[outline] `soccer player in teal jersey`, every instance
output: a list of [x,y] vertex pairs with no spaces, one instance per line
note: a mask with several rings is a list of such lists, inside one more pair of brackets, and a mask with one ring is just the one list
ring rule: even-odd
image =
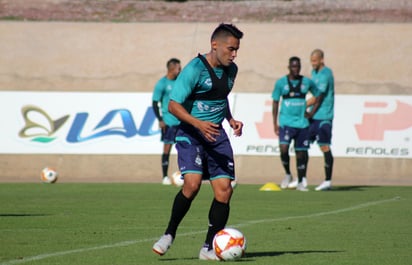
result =
[[[155,115],[159,122],[159,126],[161,130],[161,140],[164,144],[163,147],[163,151],[161,159],[163,183],[165,185],[170,185],[171,181],[168,175],[169,160],[171,149],[174,143],[178,124],[181,122],[168,111],[168,107],[170,99],[170,93],[177,77],[181,70],[180,60],[172,57],[167,63],[167,73],[156,83],[152,97],[152,105]],[[159,111],[159,102],[161,108]]]
[[229,215],[229,205],[233,190],[231,183],[235,178],[233,151],[228,137],[221,123],[226,119],[233,130],[235,136],[241,136],[243,123],[234,119],[231,114],[227,97],[233,87],[238,70],[234,60],[237,55],[243,33],[233,25],[221,23],[213,32],[211,38],[211,50],[206,54],[200,54],[190,62],[182,71],[176,81],[175,87],[172,91],[169,106],[169,111],[181,121],[176,136],[176,144],[179,168],[184,178],[184,185],[175,197],[169,222],[164,234],[153,246],[153,251],[160,255],[165,254],[175,238],[178,226],[188,211],[201,186],[203,180],[209,180],[213,191],[214,195],[209,211],[209,224],[204,245],[199,252],[199,260],[216,260],[217,258],[213,250],[212,242],[215,234],[226,226]]
[[[315,102],[315,106],[310,113],[306,113],[306,94],[310,91],[313,95],[317,95],[316,85],[308,78],[300,75],[301,65],[299,57],[291,57],[289,60],[289,74],[279,79],[276,83],[272,94],[273,104],[273,119],[275,134],[279,136],[280,158],[286,174],[281,184],[281,189],[290,188],[295,188],[301,191],[308,191],[307,186],[306,173],[307,169],[309,141],[308,129],[309,125],[308,117],[311,117],[318,107],[318,102]],[[289,147],[293,139],[294,143],[294,148],[296,156],[296,162],[298,179],[294,182],[290,170],[290,166]],[[280,99],[281,103],[280,112],[278,111]]]
[[[334,78],[332,70],[324,64],[324,52],[319,49],[315,49],[311,54],[310,59],[312,66],[312,79],[315,83],[320,93],[319,98],[320,105],[310,122],[310,126],[309,130],[311,142],[316,140],[324,156],[324,162],[325,180],[320,185],[315,188],[316,191],[328,190],[332,187],[331,183],[334,159],[330,148],[332,135],[332,126],[334,115]],[[309,107],[314,103],[315,99],[314,96],[307,101]]]

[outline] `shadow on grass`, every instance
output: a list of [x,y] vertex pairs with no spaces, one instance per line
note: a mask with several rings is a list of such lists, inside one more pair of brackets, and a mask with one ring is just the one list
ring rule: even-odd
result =
[[0,213],[0,217],[33,217],[42,216],[46,216],[49,214],[32,214],[16,213],[18,214],[14,213]]
[[244,259],[245,257],[245,259],[257,257],[272,257],[284,255],[289,254],[298,255],[302,254],[315,253],[337,253],[342,252],[344,251],[330,250],[305,250],[301,251],[275,251],[255,252],[246,252]]
[[[249,262],[255,260],[252,258],[263,257],[274,257],[289,254],[298,255],[302,254],[315,253],[321,254],[324,253],[338,253],[343,252],[345,251],[331,250],[306,250],[301,251],[276,251],[254,252],[246,252],[244,257],[243,257],[239,260],[236,261],[239,262]],[[193,257],[189,258],[175,258],[161,259],[158,261],[166,261],[187,260],[198,260],[198,257]]]
[[376,187],[378,186],[333,186],[331,190],[328,191],[365,191],[363,190]]

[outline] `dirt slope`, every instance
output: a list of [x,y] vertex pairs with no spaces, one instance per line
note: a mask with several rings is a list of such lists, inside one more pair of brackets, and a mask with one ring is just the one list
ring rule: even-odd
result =
[[384,0],[303,0],[253,1],[163,1],[107,0],[0,0],[0,20],[63,21],[125,22],[241,22],[309,22],[346,23],[407,22],[412,22],[412,1],[404,0],[396,0],[392,1]]

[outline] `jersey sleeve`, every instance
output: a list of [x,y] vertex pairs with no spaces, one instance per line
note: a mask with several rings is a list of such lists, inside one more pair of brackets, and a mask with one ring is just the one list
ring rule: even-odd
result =
[[174,87],[170,95],[170,99],[180,104],[184,103],[189,96],[190,96],[197,85],[199,78],[199,71],[198,67],[195,67],[194,62],[197,59],[194,59],[191,63],[186,66],[179,75],[175,82]]
[[317,84],[317,89],[318,89],[320,93],[326,93],[328,88],[328,79],[326,75],[320,75],[319,77],[318,86]]
[[156,83],[153,93],[152,97],[152,101],[156,101],[157,102],[161,101],[163,94],[163,89],[164,87],[163,82],[163,78]]
[[318,97],[321,93],[322,95],[322,93],[318,86],[317,87],[314,81],[313,83],[313,80],[308,78],[307,80],[309,81],[309,90],[312,94],[313,96]]
[[279,80],[275,83],[274,88],[272,94],[272,99],[275,101],[280,101],[281,93],[282,89],[281,80]]

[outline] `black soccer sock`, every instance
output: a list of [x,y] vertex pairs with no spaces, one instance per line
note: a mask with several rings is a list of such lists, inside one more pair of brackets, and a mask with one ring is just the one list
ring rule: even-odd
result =
[[280,155],[282,165],[283,165],[285,172],[290,175],[291,174],[290,171],[290,157],[288,152],[283,153],[282,151]]
[[169,154],[162,154],[162,159],[161,157],[162,161],[161,161],[162,163],[162,167],[163,177],[168,176],[169,159]]
[[184,196],[182,190],[180,190],[175,197],[173,204],[171,215],[167,229],[166,228],[165,234],[170,234],[174,238],[175,238],[177,229],[180,223],[190,208],[193,199],[189,199]]
[[297,159],[297,163],[298,181],[300,183],[302,181],[303,177],[306,177],[307,168],[308,158],[308,152],[306,151],[298,151],[300,152],[296,152]]
[[213,247],[213,239],[216,233],[220,231],[221,229],[225,228],[229,216],[230,208],[229,204],[219,202],[215,199],[214,199],[211,205],[209,213],[209,226],[208,231],[206,237],[205,244],[206,245],[210,251]]
[[329,151],[324,153],[324,161],[325,177],[326,181],[330,181],[332,177],[333,168],[334,158],[331,152],[332,151]]

